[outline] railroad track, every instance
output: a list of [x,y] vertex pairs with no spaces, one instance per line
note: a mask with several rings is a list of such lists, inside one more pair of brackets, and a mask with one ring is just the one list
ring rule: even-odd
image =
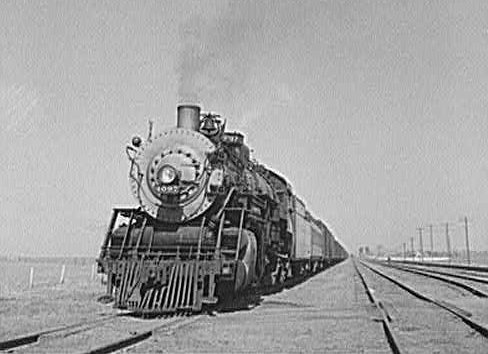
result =
[[449,312],[454,315],[460,319],[465,323],[483,336],[488,338],[488,327],[485,325],[478,322],[469,318],[466,314],[470,312],[459,309],[455,306],[451,305],[444,301],[431,297],[416,290],[414,288],[399,280],[378,270],[378,269],[367,264],[361,261],[362,265],[378,275],[383,278],[388,280],[417,298],[426,301],[435,305]]
[[127,335],[119,339],[116,339],[110,342],[94,348],[92,348],[84,352],[87,354],[105,354],[110,353],[136,345],[150,338],[157,333],[164,330],[173,330],[193,323],[199,319],[202,315],[195,315],[187,316],[179,314],[170,318],[169,320],[161,323],[152,325],[148,328],[147,327],[134,334]]
[[487,274],[488,272],[488,266],[478,266],[458,264],[449,264],[443,263],[425,262],[396,260],[392,260],[391,262],[401,264],[434,268],[442,268],[472,272],[482,273]]
[[65,333],[87,330],[90,328],[99,324],[102,324],[114,318],[125,315],[126,314],[111,314],[109,315],[103,315],[99,318],[89,321],[83,321],[76,323],[68,325],[55,327],[40,331],[16,336],[16,337],[0,341],[0,350],[2,351],[15,349],[16,348],[34,344],[38,342],[43,337],[56,334],[65,332]]
[[0,351],[31,353],[58,353],[75,352],[95,354],[111,353],[140,343],[150,338],[158,331],[175,329],[194,322],[202,315],[190,315],[179,313],[168,317],[151,320],[144,320],[129,317],[130,313],[109,315],[90,321],[85,321],[74,324],[49,329],[8,339],[0,342]]
[[[455,268],[449,268],[447,267],[443,269],[439,267],[432,267],[428,265],[414,265],[406,263],[392,262],[391,265],[407,268],[421,270],[427,272],[454,277],[480,283],[488,284],[488,273],[466,270]],[[382,262],[378,262],[378,264],[389,264]]]
[[357,266],[356,261],[353,262],[354,267],[359,277],[368,297],[370,301],[378,310],[380,315],[383,328],[385,334],[392,353],[397,354],[401,354],[400,346],[396,338],[390,325],[390,323],[392,320],[382,303],[373,295],[373,291],[371,289],[368,285],[363,275],[360,271]]
[[378,262],[379,265],[396,269],[434,279],[438,280],[463,289],[469,292],[478,297],[488,298],[488,293],[466,283],[460,282],[450,278],[456,278],[461,279],[467,281],[477,282],[485,284],[488,284],[488,279],[484,279],[465,275],[454,274],[447,272],[437,271],[429,269],[421,269],[395,264],[391,264],[380,262]]
[[[359,261],[361,267],[376,275],[381,279],[386,280],[397,288],[407,292],[416,298],[444,310],[453,315],[480,335],[480,338],[488,338],[488,327],[484,324],[472,318],[472,314],[467,311],[462,309],[442,300],[430,296],[414,288],[410,285],[384,272],[379,269],[363,262]],[[396,353],[405,352],[406,350],[402,348],[394,334],[391,323],[393,321],[380,300],[376,299],[375,293],[367,282],[355,261],[355,266],[358,273],[371,301],[376,305],[382,314],[381,319],[392,352]],[[403,337],[397,331],[397,336]],[[420,324],[413,324],[419,327]],[[403,326],[399,322],[398,326]],[[483,343],[487,339],[482,339]]]
[[440,269],[437,267],[432,268],[428,266],[412,265],[407,265],[395,263],[394,264],[402,267],[421,270],[435,274],[445,275],[458,278],[480,283],[488,284],[488,273],[481,273],[474,271],[461,270],[453,268]]

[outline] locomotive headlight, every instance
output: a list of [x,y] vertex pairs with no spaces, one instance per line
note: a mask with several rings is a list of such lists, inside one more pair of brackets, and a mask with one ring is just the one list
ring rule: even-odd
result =
[[175,169],[172,167],[168,165],[166,165],[162,167],[160,171],[160,179],[163,184],[169,184],[173,182],[176,178],[177,177],[177,173]]

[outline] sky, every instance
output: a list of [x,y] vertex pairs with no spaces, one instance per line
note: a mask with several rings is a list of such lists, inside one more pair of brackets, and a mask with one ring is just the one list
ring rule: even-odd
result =
[[148,120],[154,120],[156,132],[175,125],[176,105],[181,102],[199,103],[203,109],[221,113],[228,121],[228,128],[243,131],[256,159],[287,177],[314,215],[324,220],[339,240],[353,253],[360,245],[397,249],[417,235],[417,228],[433,224],[435,248],[445,249],[443,223],[450,222],[454,248],[464,248],[462,217],[468,216],[471,248],[488,251],[488,1],[407,1],[403,0],[283,1],[24,1],[0,1],[0,254],[96,256],[101,245],[113,206],[136,205],[128,186],[128,162],[123,149],[133,135],[147,136]]

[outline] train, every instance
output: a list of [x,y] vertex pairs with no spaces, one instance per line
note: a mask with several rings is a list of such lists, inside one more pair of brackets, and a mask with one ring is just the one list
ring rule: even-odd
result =
[[312,275],[349,257],[347,251],[331,232],[324,222],[313,216],[304,203],[294,192],[292,186],[283,176],[252,159],[242,133],[226,130],[226,120],[211,112],[202,112],[200,105],[184,104],[177,106],[177,125],[154,135],[152,123],[147,137],[134,136],[125,149],[130,164],[128,177],[131,189],[138,205],[130,208],[114,208],[98,259],[99,271],[105,275],[107,295],[113,299],[114,306],[144,314],[167,313],[181,311],[199,312],[205,304],[214,304],[246,291],[261,287],[282,285],[291,279]]

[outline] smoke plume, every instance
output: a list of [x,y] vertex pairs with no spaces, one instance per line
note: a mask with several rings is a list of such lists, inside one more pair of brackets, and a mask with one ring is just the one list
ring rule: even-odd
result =
[[224,109],[235,114],[242,113],[240,108],[247,101],[246,94],[249,90],[250,79],[253,75],[253,68],[262,48],[263,25],[266,17],[266,6],[262,3],[246,2],[231,2],[216,19],[208,19],[201,16],[195,16],[181,26],[180,31],[182,46],[177,70],[179,78],[178,98],[180,102],[189,102],[202,104],[205,108]]

